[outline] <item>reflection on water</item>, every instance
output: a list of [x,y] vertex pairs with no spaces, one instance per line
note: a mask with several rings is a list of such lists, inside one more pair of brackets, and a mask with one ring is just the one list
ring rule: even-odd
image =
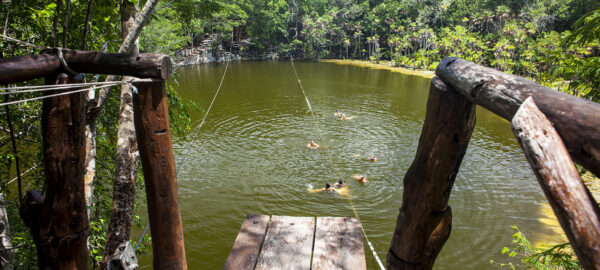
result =
[[[251,213],[298,216],[354,216],[349,200],[354,203],[362,223],[380,258],[385,259],[401,202],[403,177],[414,157],[424,117],[429,80],[387,71],[320,63],[297,63],[297,68],[321,130],[316,127],[288,62],[244,62],[231,64],[219,96],[179,176],[179,191],[189,269],[218,269],[222,267],[246,214]],[[544,197],[509,127],[509,123],[484,110],[477,110],[477,124],[455,185],[450,201],[454,216],[452,233],[436,263],[436,269],[476,269],[489,267],[489,260],[506,261],[500,253],[501,247],[510,245],[512,232],[509,226],[516,225],[535,242],[558,239],[555,226],[548,226],[540,220],[547,216]],[[180,69],[175,88],[184,99],[197,101],[204,108],[208,107],[225,65],[201,65]],[[341,176],[348,185],[347,197],[331,192],[310,193],[306,190],[321,188],[327,182],[335,183]],[[337,109],[356,118],[342,122],[333,115]],[[370,252],[365,252],[369,269],[376,269],[376,263]],[[174,138],[176,156],[180,157],[185,145]],[[322,147],[309,150],[305,144],[314,139]],[[364,175],[370,180],[362,185],[354,179],[354,175]],[[151,265],[150,255],[141,256],[142,265]],[[377,156],[378,162],[369,162],[368,157],[373,154]],[[201,115],[194,115],[195,124],[199,123]]]

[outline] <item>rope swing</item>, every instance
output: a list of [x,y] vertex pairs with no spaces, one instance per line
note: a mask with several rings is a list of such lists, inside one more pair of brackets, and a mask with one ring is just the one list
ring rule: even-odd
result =
[[[299,85],[313,119],[316,129],[319,134],[319,137],[323,138],[322,132],[311,106],[310,102],[299,77],[293,61],[293,58],[290,54],[290,62]],[[362,225],[362,222],[360,228],[371,251],[381,270],[386,270],[382,262],[378,256]],[[338,169],[334,161],[333,156],[327,148],[326,152],[329,157],[331,163],[338,178],[342,178],[339,168]],[[351,197],[347,197],[350,205],[356,218],[360,219],[360,218]]]

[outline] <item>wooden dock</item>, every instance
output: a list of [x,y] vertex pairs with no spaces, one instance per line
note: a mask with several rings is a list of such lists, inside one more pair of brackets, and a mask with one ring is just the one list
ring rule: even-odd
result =
[[304,217],[274,216],[270,219],[267,215],[250,215],[246,216],[232,249],[223,268],[228,270],[249,269],[354,269],[361,270],[366,269],[366,263],[361,231],[361,225],[358,218],[338,217]]

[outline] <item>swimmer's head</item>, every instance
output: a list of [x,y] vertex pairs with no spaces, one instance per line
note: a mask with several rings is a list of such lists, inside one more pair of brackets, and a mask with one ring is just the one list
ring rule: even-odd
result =
[[326,183],[325,188],[328,189],[332,186],[331,185],[328,181],[328,183]]
[[343,185],[343,180],[341,179],[339,179],[338,182],[339,185]]

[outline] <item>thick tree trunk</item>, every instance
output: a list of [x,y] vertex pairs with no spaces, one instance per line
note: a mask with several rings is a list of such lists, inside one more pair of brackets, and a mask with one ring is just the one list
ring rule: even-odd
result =
[[[120,110],[117,137],[118,139],[116,148],[115,169],[115,176],[113,194],[113,203],[106,241],[104,254],[101,265],[101,269],[105,269],[111,257],[119,245],[129,240],[134,204],[138,159],[139,157],[133,117],[132,89],[128,84],[121,85]],[[125,37],[135,24],[135,17],[137,12],[137,8],[131,1],[124,1],[121,7],[121,18],[123,29],[123,34]],[[134,43],[133,52],[136,53],[139,51],[138,45]],[[124,76],[123,81],[132,78]]]
[[0,192],[0,270],[9,270],[13,269],[12,264],[14,257],[10,234],[9,225],[7,214],[5,206],[4,195]]
[[414,161],[404,177],[404,187],[403,200],[390,248],[387,255],[387,269],[431,269],[436,257],[450,234],[452,215],[448,202],[453,184],[472,133],[475,121],[475,106],[467,99],[442,82],[439,78],[433,77],[428,99],[426,116]]
[[530,96],[523,103],[512,120],[512,128],[541,186],[561,225],[568,237],[576,254],[584,269],[600,269],[600,212],[598,206],[583,183],[560,137],[548,119],[537,107]]
[[[21,216],[26,225],[30,228],[37,249],[38,265],[40,269],[88,269],[88,258],[87,237],[89,233],[89,226],[85,203],[83,181],[83,169],[84,153],[83,149],[85,120],[84,115],[84,92],[61,96],[44,99],[42,111],[42,129],[45,181],[45,199],[35,192],[29,192],[25,197],[21,205]],[[49,83],[72,83],[81,82],[82,77],[78,80],[70,79],[62,73],[57,79],[50,79]],[[55,92],[48,92],[47,95]]]

